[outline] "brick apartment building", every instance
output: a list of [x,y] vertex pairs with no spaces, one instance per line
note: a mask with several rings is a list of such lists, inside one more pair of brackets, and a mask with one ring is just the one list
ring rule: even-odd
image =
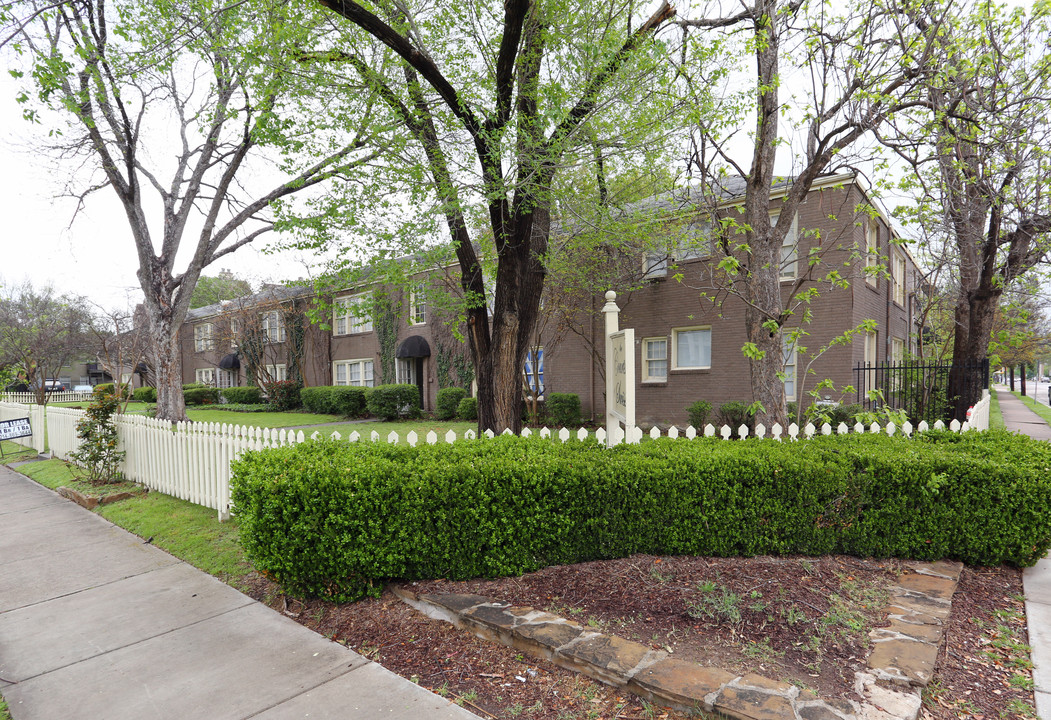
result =
[[[782,254],[782,285],[784,294],[807,268],[812,248],[822,248],[819,276],[836,267],[849,286],[824,291],[808,304],[813,320],[804,326],[806,354],[786,348],[785,384],[789,401],[800,397],[826,377],[838,388],[855,384],[854,366],[900,359],[915,348],[922,276],[904,245],[896,244],[887,216],[873,207],[863,188],[848,174],[820,179],[801,206]],[[257,361],[268,379],[286,379],[289,371],[289,348],[295,344],[301,356],[300,374],[305,385],[373,385],[385,382],[407,382],[419,386],[425,411],[433,409],[439,382],[438,348],[449,345],[451,335],[427,300],[427,293],[415,284],[412,290],[383,293],[394,302],[397,317],[381,340],[376,317],[364,310],[374,288],[364,286],[332,294],[331,328],[296,320],[312,302],[308,287],[272,287],[254,296],[191,311],[181,332],[184,382],[203,381],[223,387],[248,383],[238,350],[238,331],[255,321],[266,339],[264,356]],[[746,342],[742,301],[727,294],[718,306],[702,297],[702,292],[711,295],[711,255],[704,244],[677,245],[675,240],[666,251],[647,253],[638,258],[639,271],[627,291],[617,287],[621,328],[634,328],[636,341],[636,411],[639,424],[686,423],[686,406],[702,398],[716,406],[731,400],[751,402],[749,370],[741,349]],[[605,409],[603,393],[601,292],[590,298],[581,297],[569,314],[578,325],[575,333],[544,331],[527,364],[531,387],[539,377],[542,392],[578,393],[585,416],[602,417]],[[665,214],[670,234],[697,239],[710,232],[688,197],[670,197],[649,203],[649,209]],[[876,321],[876,332],[859,334],[849,344],[830,349],[806,367],[814,353],[837,336],[869,319]],[[731,211],[737,199],[732,188],[718,213]],[[864,273],[864,264],[885,265],[884,273]],[[827,390],[836,400],[853,400]]]

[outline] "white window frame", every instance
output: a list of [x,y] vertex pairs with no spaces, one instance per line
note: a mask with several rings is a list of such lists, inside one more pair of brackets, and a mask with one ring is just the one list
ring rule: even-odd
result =
[[200,323],[194,326],[194,342],[195,350],[197,353],[215,350],[214,326],[212,322],[207,323]]
[[[871,217],[867,217],[865,224],[865,269],[877,267],[879,258],[879,243],[878,232],[879,224],[877,220]],[[865,280],[868,285],[872,287],[877,287],[878,283],[878,278],[876,272],[868,270],[865,274]]]
[[427,295],[425,287],[422,283],[414,284],[410,292],[409,313],[409,324],[414,326],[419,325],[425,325],[427,321]]
[[216,377],[216,385],[220,388],[227,388],[236,386],[237,380],[237,371],[232,369],[223,369],[221,368],[217,370]]
[[783,372],[784,378],[783,383],[785,387],[785,395],[787,401],[796,401],[798,393],[798,372],[797,341],[787,336],[783,336]]
[[[662,383],[667,381],[668,373],[670,368],[669,347],[669,336],[656,337],[644,338],[642,341],[641,353],[642,365],[642,375],[641,382],[645,383],[650,382],[658,382]],[[650,347],[658,343],[663,343],[663,357],[650,357]],[[664,362],[664,370],[663,374],[655,374],[651,368],[651,362]]]
[[[672,362],[670,370],[702,370],[711,368],[711,352],[712,348],[711,337],[711,326],[692,326],[672,329],[671,337],[672,351]],[[686,366],[680,364],[679,355],[679,338],[681,334],[699,331],[707,332],[708,348],[708,365]]]
[[[779,280],[784,281],[795,280],[798,276],[798,212],[793,217],[792,223],[788,232],[783,240],[780,253]],[[770,214],[770,220],[771,226],[776,225],[781,211],[777,211]]]
[[333,385],[343,386],[373,387],[375,383],[374,366],[374,360],[366,358],[336,361],[333,364]]
[[195,371],[195,382],[212,386],[216,386],[216,368],[197,368]]
[[904,339],[891,336],[890,360],[891,364],[896,365],[904,364],[904,356],[905,344]]
[[269,343],[285,343],[287,338],[287,333],[284,322],[283,314],[281,310],[272,310],[261,313],[261,328]]
[[265,371],[268,377],[270,377],[272,381],[278,382],[287,380],[287,364],[275,364],[273,365],[265,365]]
[[359,307],[367,306],[372,300],[372,292],[343,296],[335,299],[333,305],[333,335],[338,336],[364,333],[373,331],[373,321],[370,312],[363,316],[356,312]]
[[905,303],[905,269],[906,265],[904,256],[900,253],[894,253],[893,258],[893,293],[892,298],[894,302],[903,307]]
[[878,345],[878,331],[865,332],[864,341],[864,362],[867,367],[875,367],[878,355],[877,351]]

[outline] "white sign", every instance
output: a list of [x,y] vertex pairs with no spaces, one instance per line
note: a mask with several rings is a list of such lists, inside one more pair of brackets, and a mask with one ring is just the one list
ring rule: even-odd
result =
[[32,429],[28,417],[4,421],[0,421],[0,440],[8,440],[23,437],[32,436]]
[[634,347],[634,329],[628,329],[609,335],[611,353],[608,367],[612,374],[612,396],[609,400],[611,414],[624,424],[628,428],[633,428],[635,424],[635,384]]

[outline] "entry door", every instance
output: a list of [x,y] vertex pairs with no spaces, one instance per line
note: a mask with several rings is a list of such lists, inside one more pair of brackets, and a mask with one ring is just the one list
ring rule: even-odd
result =
[[423,367],[424,358],[420,357],[418,358],[402,358],[397,360],[397,374],[399,383],[416,385],[419,392],[419,397],[420,407],[424,409],[424,395],[423,380],[424,376]]

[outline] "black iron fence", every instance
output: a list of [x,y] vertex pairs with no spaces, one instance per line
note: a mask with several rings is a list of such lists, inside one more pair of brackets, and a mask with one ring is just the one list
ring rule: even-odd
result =
[[859,363],[855,368],[856,401],[870,411],[885,406],[905,410],[911,423],[959,420],[966,420],[966,409],[981,399],[982,390],[989,386],[989,360],[984,360],[961,363],[905,363],[898,364],[880,363],[875,365]]

